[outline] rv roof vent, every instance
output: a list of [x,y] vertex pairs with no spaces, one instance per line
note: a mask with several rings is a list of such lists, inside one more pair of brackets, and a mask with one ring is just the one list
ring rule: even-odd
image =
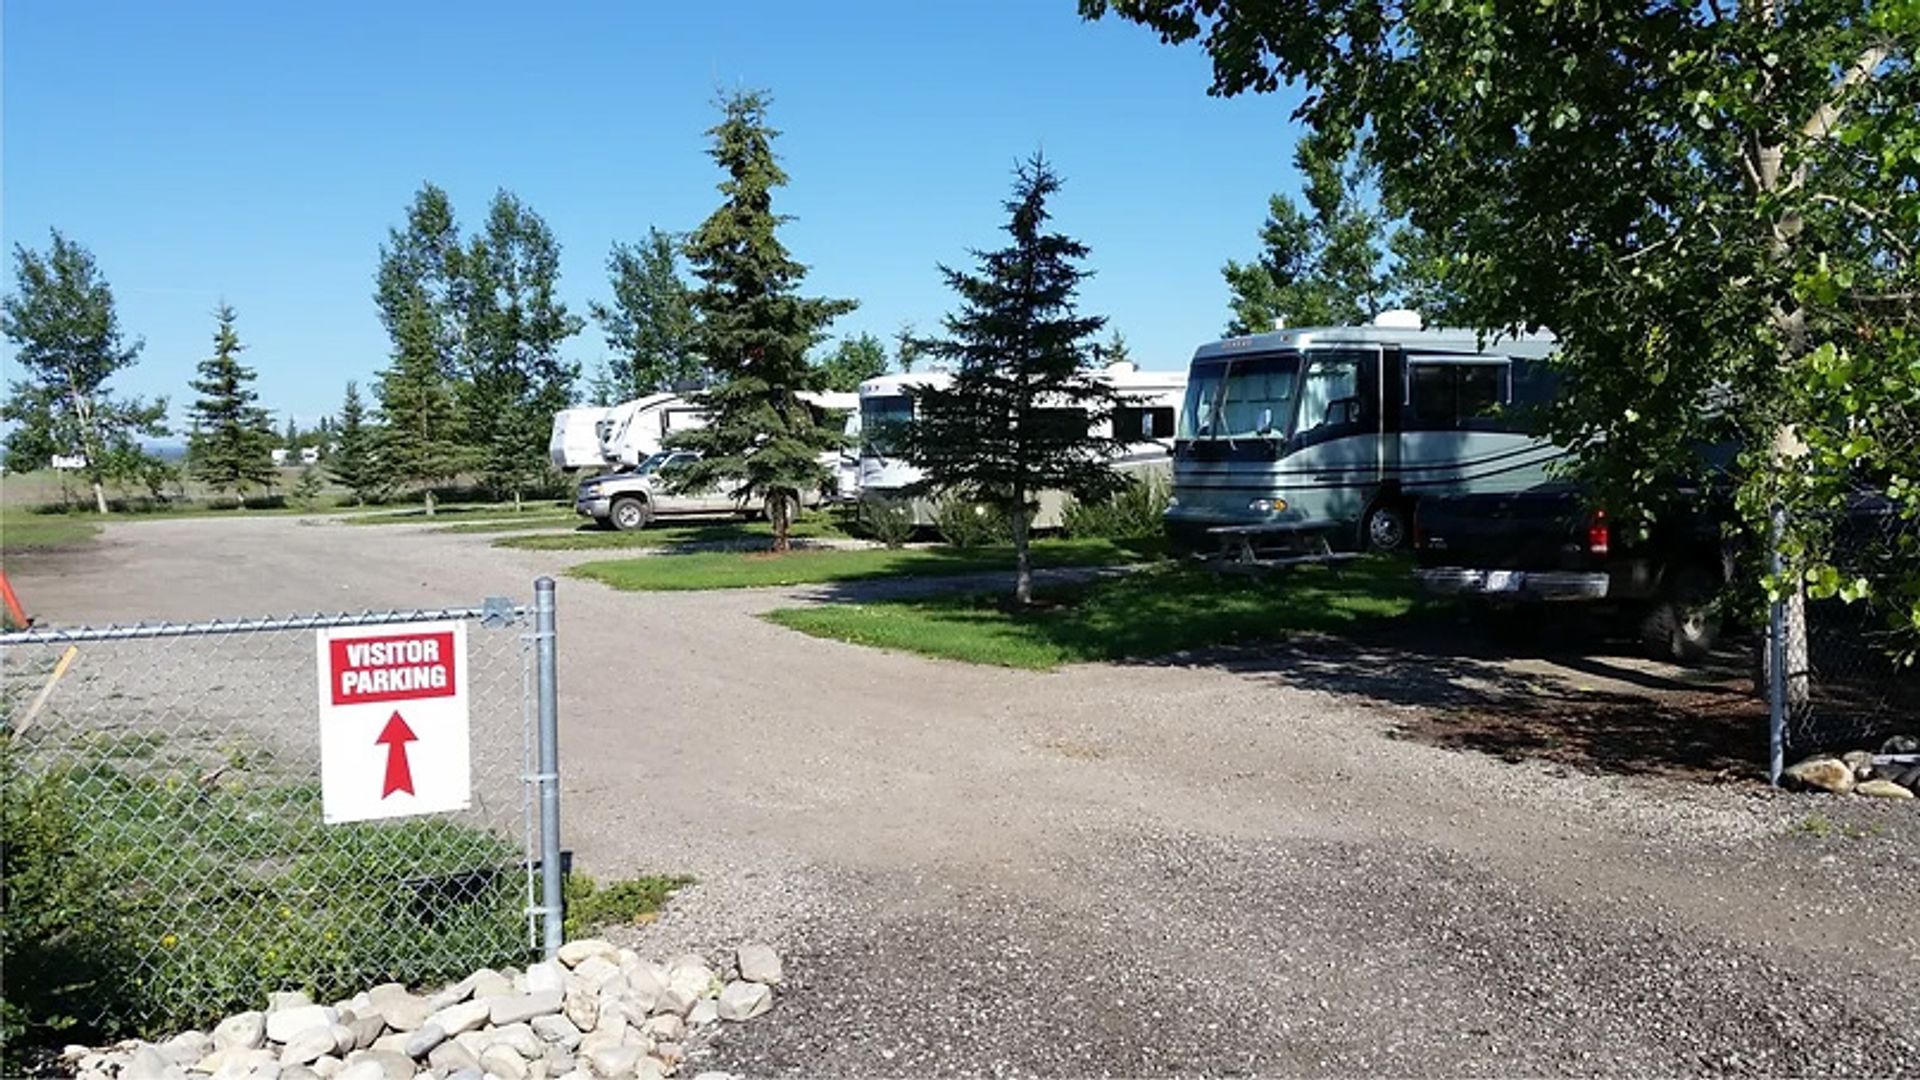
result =
[[1418,330],[1423,328],[1423,322],[1419,312],[1409,309],[1391,309],[1377,313],[1372,322],[1373,327],[1384,328]]

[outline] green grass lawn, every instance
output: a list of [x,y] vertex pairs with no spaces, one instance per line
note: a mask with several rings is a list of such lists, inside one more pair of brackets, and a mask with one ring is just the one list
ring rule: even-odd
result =
[[1015,614],[1004,608],[1004,595],[972,595],[779,609],[765,616],[772,622],[819,637],[973,663],[1043,670],[1071,663],[1149,658],[1197,648],[1278,640],[1299,632],[1343,633],[1405,616],[1420,606],[1405,563],[1394,560],[1369,560],[1334,571],[1323,567],[1299,567],[1267,577],[1220,576],[1195,567],[1171,564],[1100,581],[1038,590],[1036,610]]
[[428,518],[423,505],[371,507],[357,508],[344,519],[350,525],[383,525],[430,524],[449,518],[449,523],[477,523],[483,519],[488,521],[513,519],[533,524],[551,524],[564,519],[572,511],[558,503],[544,500],[527,500],[517,512],[512,502],[444,502],[437,504],[435,514]]
[[[759,552],[706,552],[583,563],[569,573],[625,590],[664,591],[741,588],[858,581],[907,576],[940,576],[1012,569],[1013,557],[1011,547],[955,548],[939,547],[914,549],[802,550],[781,555]],[[1160,557],[1165,549],[1162,541],[1044,540],[1032,545],[1035,568],[1100,566],[1136,563]]]
[[[492,543],[496,547],[526,550],[589,550],[669,547],[697,544],[714,544],[755,540],[771,543],[771,527],[763,521],[708,519],[679,524],[658,525],[642,530],[627,532],[599,529],[583,524],[573,530],[504,537]],[[848,535],[830,514],[813,513],[803,515],[794,522],[790,535],[795,538],[843,537]]]
[[100,531],[100,518],[96,515],[40,514],[9,509],[0,513],[0,559],[11,553],[81,545],[93,539]]

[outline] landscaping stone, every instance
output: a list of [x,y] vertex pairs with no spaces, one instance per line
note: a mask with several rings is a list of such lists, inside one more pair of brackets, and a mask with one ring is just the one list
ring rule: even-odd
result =
[[264,1045],[266,1038],[266,1014],[259,1011],[246,1011],[222,1020],[213,1030],[212,1037],[214,1050],[255,1049]]
[[717,1001],[713,999],[704,999],[694,1003],[687,1016],[688,1023],[695,1026],[711,1025],[719,1020]]
[[457,1042],[449,1041],[436,1046],[428,1055],[428,1062],[434,1070],[444,1073],[450,1073],[466,1070],[479,1070],[478,1060],[468,1049]]
[[650,1017],[642,1027],[644,1032],[656,1039],[669,1042],[676,1041],[684,1035],[686,1028],[686,1022],[676,1014],[669,1013]]
[[349,1061],[350,1067],[358,1067],[368,1064],[376,1066],[379,1070],[374,1080],[409,1080],[416,1075],[418,1069],[413,1059],[402,1053],[380,1050],[369,1050],[355,1054]]
[[407,1042],[405,1050],[409,1057],[417,1059],[425,1056],[447,1040],[448,1034],[436,1024],[428,1023],[415,1032]]
[[1864,796],[1895,799],[1915,799],[1915,793],[1902,785],[1884,778],[1875,778],[1858,782],[1854,789],[1855,793]]
[[407,1048],[413,1036],[413,1032],[392,1032],[375,1040],[368,1049],[373,1052],[392,1053],[408,1056]]
[[213,1051],[214,1045],[209,1035],[196,1031],[188,1031],[175,1036],[159,1046],[160,1053],[171,1063],[184,1067],[194,1063]]
[[688,991],[694,999],[709,995],[716,977],[712,968],[697,958],[682,957],[669,968],[669,987],[680,988]]
[[637,1063],[634,1075],[637,1080],[663,1080],[668,1074],[668,1069],[663,1063],[653,1057],[644,1057]]
[[493,1034],[495,1045],[504,1045],[511,1048],[522,1057],[529,1060],[541,1058],[548,1052],[546,1044],[527,1023],[517,1023],[496,1029]]
[[1853,769],[1838,758],[1822,755],[1803,760],[1786,769],[1783,774],[1784,778],[1800,785],[1839,794],[1848,794],[1852,789],[1855,783]]
[[587,938],[567,942],[560,947],[557,954],[559,962],[571,968],[575,967],[587,958],[597,956],[611,959],[618,956],[618,948],[603,939]]
[[637,1047],[614,1045],[597,1049],[587,1056],[593,1072],[603,1078],[628,1077],[633,1076],[636,1068],[644,1055]]
[[342,1056],[356,1048],[355,1042],[356,1036],[352,1028],[346,1024],[336,1023],[329,1028],[335,1043],[330,1053]]
[[530,1020],[536,1017],[560,1013],[564,1003],[564,995],[558,990],[545,990],[534,994],[499,996],[486,999],[491,1024],[498,1026],[504,1026]]
[[688,1014],[699,997],[681,986],[668,986],[659,996],[652,1011],[656,1014],[669,1013],[684,1016]]
[[335,1080],[407,1080],[413,1076],[411,1066],[402,1078],[394,1078],[379,1061],[363,1060],[357,1063],[348,1065],[335,1075]]
[[476,999],[509,995],[514,993],[511,977],[491,969],[482,968],[469,977],[472,984],[471,996]]
[[477,1061],[480,1055],[491,1045],[492,1039],[490,1032],[479,1030],[459,1034],[453,1037],[452,1041],[465,1048]]
[[741,980],[773,985],[780,983],[783,978],[782,964],[775,950],[763,944],[748,944],[740,947],[736,952],[736,960]]
[[313,1004],[312,999],[303,991],[282,991],[280,992],[271,992],[267,995],[268,1001],[267,1011],[271,1013],[306,1006]]
[[575,984],[583,987],[590,992],[597,992],[608,983],[621,975],[620,968],[606,955],[593,955],[585,958],[572,969],[572,976]]
[[156,1047],[143,1044],[133,1051],[120,1072],[121,1080],[165,1080],[174,1073],[183,1073],[179,1066],[167,1059]]
[[489,1048],[480,1055],[479,1064],[483,1071],[502,1080],[526,1080],[529,1072],[526,1060],[514,1049],[503,1044],[499,1044]]
[[315,1074],[325,1080],[330,1080],[344,1070],[345,1066],[343,1061],[337,1057],[329,1055],[320,1058],[309,1065]]
[[306,1065],[334,1051],[336,1046],[335,1034],[331,1025],[306,1028],[284,1044],[279,1060],[282,1066]]
[[322,1080],[318,1073],[309,1067],[301,1065],[282,1068],[279,1074],[279,1080]]
[[772,1008],[772,991],[764,984],[737,980],[725,986],[718,1000],[718,1014],[721,1020],[736,1022],[746,1021],[762,1015]]
[[266,1017],[265,1030],[267,1040],[283,1044],[305,1031],[315,1028],[328,1028],[337,1020],[337,1014],[329,1007],[308,1003],[269,1011]]
[[352,1045],[343,1049],[342,1053],[354,1050],[368,1048],[380,1037],[385,1027],[383,1019],[378,1014],[358,1017],[348,1026],[352,1035]]
[[477,1029],[489,1021],[490,1007],[486,1001],[464,1001],[442,1008],[429,1019],[428,1024],[441,1028],[449,1037]]
[[566,985],[566,971],[558,962],[543,961],[529,966],[525,973],[525,982],[528,993],[540,993],[548,991],[564,992]]
[[545,1043],[563,1046],[569,1050],[578,1045],[583,1035],[582,1031],[567,1015],[537,1017],[531,1021],[530,1027]]

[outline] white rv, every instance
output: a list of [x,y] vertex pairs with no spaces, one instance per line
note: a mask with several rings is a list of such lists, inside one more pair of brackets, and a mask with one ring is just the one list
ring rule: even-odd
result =
[[[1186,372],[1147,372],[1125,362],[1110,365],[1095,376],[1114,390],[1122,403],[1111,420],[1112,434],[1125,444],[1110,463],[1116,470],[1139,479],[1170,476],[1175,420],[1188,383]],[[947,372],[932,371],[875,377],[862,383],[859,391],[862,438],[856,477],[861,501],[900,502],[902,489],[922,478],[919,469],[890,455],[885,433],[889,426],[913,421],[916,410],[909,391],[919,388],[946,388],[953,379]],[[1066,495],[1060,492],[1042,492],[1035,528],[1058,527]],[[916,525],[933,525],[932,505],[923,498],[909,501]]]
[[602,444],[602,456],[605,463],[617,468],[635,468],[662,449],[667,436],[676,431],[704,426],[706,417],[690,400],[678,394],[662,392],[648,395],[616,406],[607,413]]
[[549,444],[550,457],[556,469],[567,470],[604,467],[601,444],[600,426],[610,410],[604,406],[589,406],[563,410],[555,414]]

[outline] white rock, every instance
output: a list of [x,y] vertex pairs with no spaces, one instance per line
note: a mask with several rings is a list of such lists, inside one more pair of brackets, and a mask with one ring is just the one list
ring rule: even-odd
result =
[[158,1047],[163,1057],[167,1058],[170,1062],[183,1066],[191,1065],[213,1051],[214,1045],[210,1036],[197,1031],[187,1031],[173,1037]]
[[669,986],[685,989],[696,998],[709,995],[716,976],[713,970],[703,962],[685,962],[676,964],[669,968]]
[[321,1080],[318,1073],[308,1066],[302,1065],[282,1067],[278,1075],[281,1080]]
[[266,1015],[259,1011],[249,1011],[233,1015],[220,1022],[213,1030],[212,1037],[215,1050],[244,1049],[254,1049],[262,1046],[266,1038]]
[[445,1074],[468,1070],[478,1071],[478,1061],[471,1052],[457,1042],[449,1041],[435,1047],[429,1054],[429,1063],[435,1071]]
[[741,979],[766,984],[779,984],[783,978],[782,964],[775,950],[765,944],[748,944],[740,946],[735,955]]
[[657,1059],[652,1057],[644,1057],[637,1063],[635,1074],[636,1080],[663,1080],[668,1074],[668,1067]]
[[530,1020],[535,1017],[555,1014],[561,1012],[564,1002],[564,996],[560,990],[546,990],[535,994],[499,996],[484,999],[489,1008],[490,1022],[498,1027]]
[[450,1037],[479,1028],[488,1022],[490,1006],[485,1001],[466,1001],[443,1008],[428,1019],[428,1024],[438,1027]]
[[411,1058],[418,1059],[428,1054],[434,1049],[446,1041],[448,1034],[436,1024],[428,1023],[413,1033],[407,1040],[404,1052]]
[[[394,1080],[380,1061],[363,1059],[357,1063],[346,1066],[335,1076],[334,1080]],[[405,1077],[410,1078],[413,1074],[410,1067]]]
[[684,1016],[688,1013],[699,996],[679,986],[669,986],[660,994],[655,1002],[653,1010],[654,1014],[671,1013]]
[[184,1071],[168,1060],[156,1047],[142,1043],[133,1051],[120,1072],[121,1080],[168,1080],[169,1076]]
[[772,991],[764,984],[737,980],[725,986],[718,1000],[718,1014],[721,1020],[737,1022],[748,1020],[764,1014],[772,1007]]
[[563,1009],[565,1017],[573,1023],[576,1028],[583,1032],[591,1031],[597,1022],[599,1011],[597,997],[583,993],[569,992],[565,999]]
[[495,1046],[508,1046],[521,1056],[529,1060],[545,1057],[547,1046],[527,1023],[516,1023],[498,1028],[492,1033]]
[[531,1029],[543,1042],[560,1046],[569,1051],[580,1044],[583,1034],[577,1025],[564,1015],[538,1017],[530,1022]]
[[350,1060],[350,1065],[357,1067],[369,1063],[375,1065],[379,1070],[373,1080],[412,1080],[418,1070],[414,1060],[401,1052],[378,1050],[359,1051]]
[[385,1024],[378,1012],[358,1017],[348,1025],[352,1036],[352,1045],[339,1052],[343,1053],[355,1049],[366,1049],[385,1032]]
[[526,985],[529,993],[538,993],[548,991],[557,991],[564,992],[566,984],[565,971],[557,962],[543,961],[529,966],[525,972]]
[[368,1049],[372,1052],[383,1052],[394,1053],[407,1056],[407,1046],[413,1036],[412,1032],[394,1032],[382,1036],[374,1041]]
[[432,1003],[425,998],[404,993],[383,999],[376,999],[374,1005],[387,1027],[400,1032],[417,1031],[426,1024],[434,1011]]
[[313,1003],[311,997],[302,991],[280,991],[267,994],[268,1001],[267,1012],[274,1012],[311,1005]]
[[468,1051],[477,1061],[479,1056],[492,1042],[492,1037],[490,1032],[482,1030],[477,1030],[456,1035],[453,1040]]
[[311,1004],[286,1007],[267,1014],[265,1026],[266,1036],[269,1041],[283,1044],[305,1031],[315,1028],[327,1028],[337,1021],[337,1013],[329,1007]]
[[330,1080],[338,1075],[345,1067],[344,1062],[337,1057],[329,1055],[319,1058],[308,1066],[323,1080]]
[[575,965],[572,972],[573,978],[577,983],[592,992],[596,992],[621,973],[620,967],[606,956],[594,955],[585,958]]
[[331,1053],[342,1056],[356,1048],[356,1034],[352,1027],[345,1024],[335,1023],[330,1028],[335,1044]]
[[635,1070],[643,1055],[638,1048],[621,1045],[598,1048],[587,1056],[592,1070],[601,1077],[610,1078],[634,1076]]
[[510,1047],[503,1044],[491,1047],[479,1056],[479,1065],[483,1071],[502,1080],[526,1080],[528,1073],[526,1061],[519,1053]]
[[298,1033],[285,1043],[279,1059],[283,1068],[298,1065],[306,1065],[334,1051],[336,1044],[334,1031],[331,1024],[306,1029]]
[[736,1080],[732,1073],[721,1071],[704,1071],[694,1075],[693,1080]]
[[473,973],[469,978],[472,984],[471,997],[481,998],[507,995],[513,993],[511,977],[491,969],[483,968]]
[[559,962],[569,967],[574,967],[587,958],[596,956],[610,958],[618,956],[617,948],[605,940],[593,938],[568,941],[559,948],[557,955]]
[[694,1003],[687,1016],[688,1022],[695,1026],[704,1026],[718,1022],[718,1002],[709,998]]
[[654,965],[638,963],[622,966],[622,977],[627,986],[626,997],[637,1006],[641,1012],[652,1012],[668,985],[666,972]]
[[676,1014],[668,1013],[655,1016],[647,1020],[642,1029],[646,1033],[657,1040],[671,1042],[677,1041],[684,1036],[686,1028],[685,1021]]

